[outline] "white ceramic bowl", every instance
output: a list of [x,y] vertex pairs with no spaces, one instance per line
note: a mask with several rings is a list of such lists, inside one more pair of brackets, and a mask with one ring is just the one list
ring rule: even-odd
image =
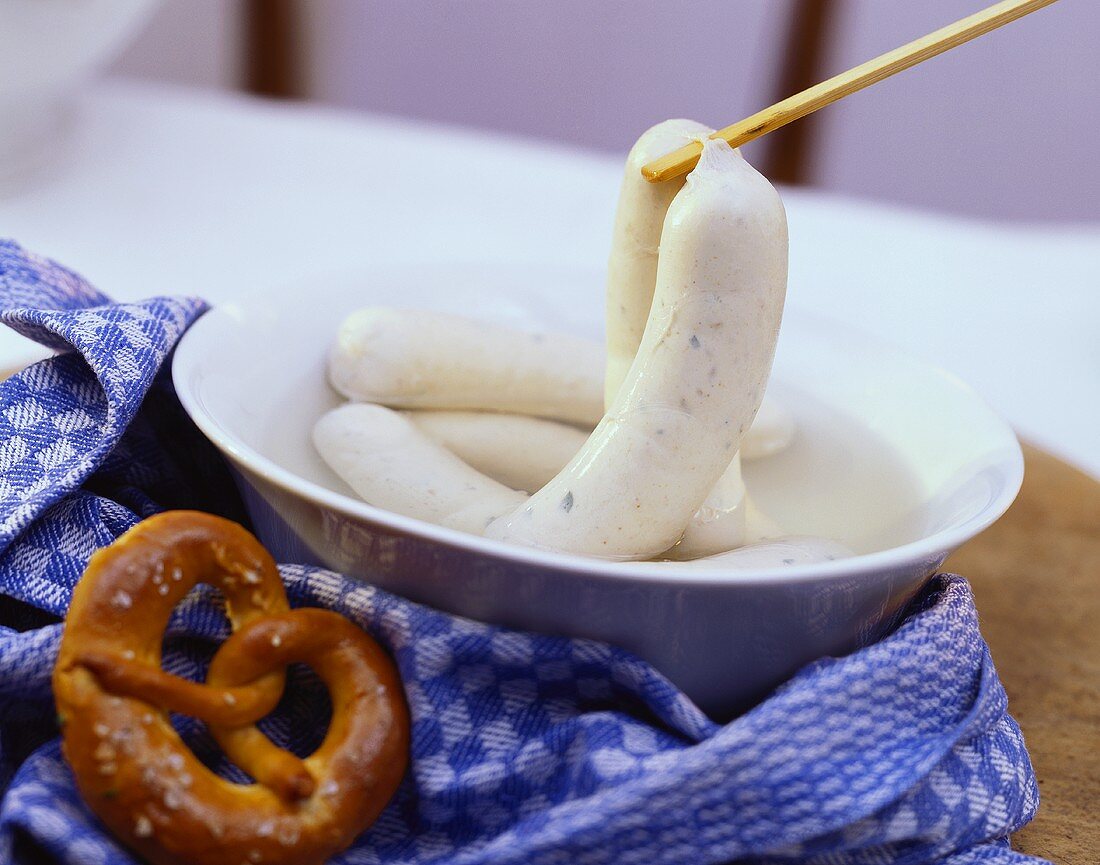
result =
[[800,429],[792,449],[745,466],[746,484],[763,509],[788,530],[840,539],[861,553],[852,559],[782,569],[704,572],[668,565],[613,563],[510,546],[382,511],[357,499],[315,454],[309,438],[313,422],[341,399],[325,384],[324,359],[339,320],[353,308],[374,303],[460,312],[600,336],[603,307],[601,274],[515,265],[453,264],[387,269],[257,292],[252,298],[211,310],[190,329],[176,351],[172,370],[179,397],[198,426],[230,460],[259,536],[279,560],[322,564],[440,609],[508,626],[607,640],[647,658],[716,718],[731,716],[815,657],[846,652],[878,637],[952,550],[988,526],[1008,508],[1022,483],[1023,458],[1014,434],[973,391],[952,376],[843,326],[787,310],[769,392],[793,412]]

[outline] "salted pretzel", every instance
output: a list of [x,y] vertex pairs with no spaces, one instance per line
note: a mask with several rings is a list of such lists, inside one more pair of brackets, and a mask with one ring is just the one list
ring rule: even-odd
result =
[[[94,556],[73,594],[53,678],[65,753],[84,799],[111,831],[147,860],[158,865],[240,865],[244,863],[319,863],[344,848],[375,819],[395,792],[407,765],[409,721],[397,672],[380,647],[357,626],[336,613],[318,609],[291,609],[271,555],[246,531],[228,520],[197,512],[177,511],[150,517]],[[160,669],[162,639],[172,610],[197,583],[209,583],[222,591],[233,633],[215,654],[205,685],[170,675]],[[329,729],[320,747],[304,760],[277,747],[252,725],[275,707],[283,691],[286,665],[296,662],[309,665],[329,689],[333,710]],[[169,711],[203,719],[230,759],[256,781],[238,785],[214,775],[182,742],[169,722]]]

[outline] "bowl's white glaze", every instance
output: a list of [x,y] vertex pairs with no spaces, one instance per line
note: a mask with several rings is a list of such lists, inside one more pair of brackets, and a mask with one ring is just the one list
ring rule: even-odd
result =
[[818,565],[754,571],[686,570],[643,563],[612,563],[509,546],[379,510],[355,498],[314,453],[309,436],[315,418],[341,400],[325,383],[324,358],[340,318],[359,305],[378,304],[439,309],[599,336],[603,307],[600,274],[521,265],[450,264],[393,267],[296,286],[267,288],[240,302],[211,310],[189,330],[174,355],[173,376],[183,406],[234,467],[258,535],[279,560],[319,563],[441,609],[496,623],[615,642],[651,661],[713,716],[729,716],[817,656],[841,653],[877,637],[951,550],[989,525],[1007,509],[1022,483],[1023,458],[1013,432],[959,380],[836,323],[787,312],[770,390],[793,412],[800,426],[795,448],[746,466],[746,483],[765,511],[791,532],[823,534],[846,542],[862,555]]

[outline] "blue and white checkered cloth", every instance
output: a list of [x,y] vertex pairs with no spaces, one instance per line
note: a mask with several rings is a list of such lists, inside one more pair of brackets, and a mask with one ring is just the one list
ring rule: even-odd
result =
[[[729,862],[882,865],[1039,862],[1010,850],[1007,835],[1031,819],[1038,803],[1034,773],[983,640],[967,583],[956,577],[938,577],[893,635],[848,657],[823,659],[802,670],[758,707],[724,727],[714,724],[651,666],[607,644],[519,633],[441,614],[325,570],[288,564],[281,567],[293,605],[333,608],[364,627],[392,652],[400,669],[413,721],[411,770],[387,811],[337,862],[562,865],[676,865]],[[184,416],[164,372],[164,361],[181,334],[205,309],[197,298],[155,298],[136,304],[114,304],[78,276],[9,242],[0,242],[0,319],[59,353],[0,384],[0,862],[124,863],[133,861],[83,805],[59,749],[49,678],[70,593],[92,552],[160,508],[196,507],[243,520],[239,502],[221,460]],[[173,673],[199,678],[227,627],[215,593],[199,590],[180,605],[169,629],[164,665]],[[292,671],[286,697],[263,727],[274,740],[302,754],[318,744],[328,708],[322,687],[308,671]],[[182,721],[180,733],[201,758],[228,778],[236,776],[200,723]]]

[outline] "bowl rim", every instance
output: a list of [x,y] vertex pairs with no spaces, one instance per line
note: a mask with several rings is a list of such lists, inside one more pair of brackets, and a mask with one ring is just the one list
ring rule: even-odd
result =
[[783,320],[789,315],[858,337],[863,344],[917,366],[957,390],[987,413],[1003,440],[1004,458],[996,464],[1004,473],[1005,485],[979,512],[963,522],[902,545],[837,560],[775,568],[729,568],[680,565],[676,562],[617,561],[521,546],[474,535],[378,508],[295,474],[232,435],[208,413],[201,399],[189,388],[188,375],[202,355],[198,348],[205,330],[223,314],[240,322],[240,304],[228,303],[211,307],[187,329],[173,353],[171,371],[174,388],[186,413],[218,450],[232,462],[285,492],[352,519],[375,524],[391,532],[416,536],[440,545],[497,560],[606,580],[692,587],[756,584],[773,585],[820,582],[842,577],[863,577],[901,568],[916,562],[936,562],[935,568],[954,550],[990,526],[1006,512],[1019,493],[1024,477],[1024,457],[1017,435],[986,399],[955,374],[879,336],[866,333],[853,325],[789,304]]

